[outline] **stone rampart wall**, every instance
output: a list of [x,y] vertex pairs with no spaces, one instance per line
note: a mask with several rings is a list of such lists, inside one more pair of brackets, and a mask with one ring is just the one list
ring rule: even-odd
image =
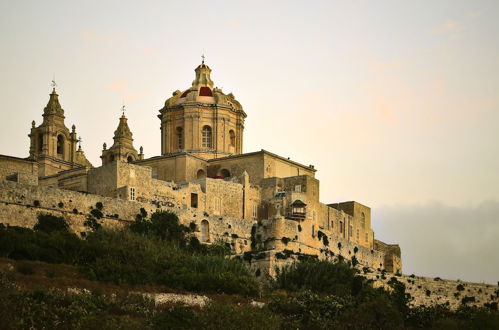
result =
[[485,303],[499,302],[499,286],[481,283],[473,283],[467,282],[424,277],[409,275],[395,276],[392,274],[376,272],[363,275],[368,278],[374,280],[374,286],[389,288],[388,282],[394,277],[406,286],[406,293],[410,293],[410,306],[431,306],[441,304],[448,305],[451,309],[455,309],[463,303],[463,297],[468,306],[484,306]]
[[[105,227],[120,228],[130,224],[143,209],[150,214],[158,210],[168,210],[176,213],[183,224],[188,226],[193,221],[200,229],[202,220],[206,220],[209,224],[210,242],[215,242],[218,238],[231,244],[237,253],[250,250],[251,231],[254,221],[233,217],[209,214],[204,211],[189,208],[184,204],[170,206],[149,202],[142,202],[119,199],[42,186],[36,186],[0,180],[0,222],[7,225],[33,228],[37,221],[38,213],[47,213],[62,216],[69,222],[72,230],[77,233],[89,230],[82,225],[90,214],[91,210],[95,208],[97,203],[102,203],[104,217],[99,220]],[[201,233],[199,229],[195,234],[200,238]]]

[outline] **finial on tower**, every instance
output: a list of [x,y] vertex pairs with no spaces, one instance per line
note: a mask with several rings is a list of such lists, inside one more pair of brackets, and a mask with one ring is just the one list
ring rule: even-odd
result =
[[73,123],[72,128],[72,133],[76,133],[75,132],[76,127]]
[[203,65],[205,61],[205,57],[203,53],[201,57],[202,57],[202,63]]
[[34,119],[32,122],[32,128],[35,128],[36,124]]
[[107,145],[104,141],[103,146],[103,150],[106,150],[107,149]]
[[124,103],[124,99],[123,101],[123,104],[121,108],[122,113],[122,117],[126,116],[125,115],[126,108]]
[[53,75],[53,78],[51,82],[51,86],[53,87],[53,92],[55,92],[55,87],[57,87],[57,85],[55,79],[55,72]]
[[77,142],[78,140],[79,146],[78,151],[81,151],[82,150],[81,145],[82,140],[81,136],[79,136]]

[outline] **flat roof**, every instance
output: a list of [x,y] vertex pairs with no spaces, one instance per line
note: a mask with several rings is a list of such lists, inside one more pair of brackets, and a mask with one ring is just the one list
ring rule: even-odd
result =
[[283,161],[306,169],[314,172],[318,171],[313,167],[304,165],[300,163],[296,162],[284,157],[278,155],[263,149],[259,151],[253,152],[235,155],[225,157],[210,159],[209,158],[208,162],[214,162],[223,160],[227,160],[231,159],[244,157],[251,156],[259,154],[266,154],[279,159]]

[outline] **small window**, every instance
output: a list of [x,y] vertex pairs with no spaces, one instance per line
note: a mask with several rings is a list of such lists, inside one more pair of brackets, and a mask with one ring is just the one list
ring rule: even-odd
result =
[[284,198],[285,196],[285,192],[277,192],[275,196],[275,198]]
[[130,188],[130,200],[134,201],[136,197],[135,193],[136,194],[135,188]]
[[353,229],[352,225],[349,225],[349,237],[352,237],[353,235]]
[[157,169],[155,168],[153,168],[151,174],[152,172],[152,178],[157,179],[158,175],[157,174]]
[[361,240],[360,239],[360,233],[359,229],[357,229],[356,236],[357,241]]
[[365,241],[367,244],[368,240],[368,233],[365,233]]
[[295,192],[301,193],[302,192],[302,188],[301,190],[302,186],[300,185],[295,185]]
[[191,207],[193,208],[197,208],[198,206],[198,194],[196,193],[191,193]]
[[362,211],[361,216],[361,228],[364,229],[365,227],[365,215]]
[[315,237],[315,225],[312,225],[312,237]]
[[134,160],[132,156],[128,156],[127,158],[127,162],[130,163],[134,161]]

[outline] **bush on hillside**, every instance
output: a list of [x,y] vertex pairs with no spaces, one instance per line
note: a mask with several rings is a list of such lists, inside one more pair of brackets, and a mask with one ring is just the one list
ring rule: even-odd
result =
[[56,231],[60,231],[67,232],[69,231],[69,226],[64,218],[55,216],[50,214],[46,214],[40,213],[37,218],[38,222],[34,225],[34,230],[43,231],[49,233]]

